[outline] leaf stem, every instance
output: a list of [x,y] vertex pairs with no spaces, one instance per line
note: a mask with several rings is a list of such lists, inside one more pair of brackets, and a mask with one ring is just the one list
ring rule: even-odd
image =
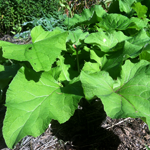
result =
[[78,50],[76,48],[76,53],[77,65],[78,72],[80,72],[79,65],[79,59]]

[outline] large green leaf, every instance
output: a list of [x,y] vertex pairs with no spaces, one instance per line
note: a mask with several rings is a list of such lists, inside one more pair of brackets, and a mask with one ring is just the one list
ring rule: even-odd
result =
[[103,16],[102,22],[101,20],[99,24],[98,22],[98,26],[104,28],[106,30],[112,30],[116,29],[119,30],[123,30],[127,29],[130,24],[131,23],[129,18],[120,14],[110,14]]
[[34,43],[42,40],[50,37],[56,35],[60,33],[63,33],[59,30],[54,30],[54,31],[50,33],[49,31],[45,31],[42,27],[43,26],[36,26],[38,27],[34,28],[33,29],[31,32],[32,42]]
[[0,39],[0,49],[2,46],[9,45],[11,46],[15,44],[5,41],[1,41]]
[[111,47],[112,48],[118,43],[125,40],[131,38],[126,36],[120,31],[116,32],[116,31],[109,32],[105,32],[101,31],[102,32],[91,33],[85,40],[84,39],[85,43],[90,44],[94,44],[99,45],[102,51],[106,52],[110,51]]
[[14,44],[4,41],[0,41],[0,64],[5,62],[7,60],[1,55],[3,55],[2,48],[2,46],[8,45],[9,43],[10,46]]
[[131,42],[126,41],[121,43],[120,43],[115,47],[114,48],[114,52],[110,53],[106,55],[107,61],[105,61],[105,63],[102,68],[103,70],[107,70],[114,67],[115,66],[119,64],[122,64],[120,63],[130,57],[133,58],[137,57],[141,51],[142,47],[143,46],[139,46],[129,43]]
[[0,41],[0,46],[2,47],[3,57],[5,58],[12,59],[20,61],[27,61],[27,59],[24,54],[25,53],[25,49],[30,45],[32,44],[24,45],[19,45],[3,41]]
[[143,18],[141,19],[146,18],[146,15],[148,8],[140,3],[141,2],[136,2],[138,3],[133,3],[135,4],[131,7],[136,11],[138,18]]
[[33,68],[37,71],[48,71],[51,69],[51,65],[56,61],[56,58],[58,58],[62,50],[66,50],[66,39],[68,35],[68,33],[66,32],[60,33],[59,29],[51,32],[47,31],[42,31],[44,30],[40,27],[42,26],[37,26],[31,31],[31,35],[33,38],[33,42],[32,44],[20,45],[14,44],[10,46],[9,42],[7,46],[7,44],[4,45],[2,42],[3,57],[20,61],[29,61]]
[[[99,52],[94,50],[90,50],[90,57],[91,59],[96,61],[100,66],[101,70],[103,70],[108,71],[113,78],[116,78],[119,74],[120,67],[123,62],[124,61],[129,58],[136,58],[141,52],[146,43],[150,43],[150,39],[147,35],[145,31],[146,30],[140,30],[137,34],[132,37],[128,37],[124,36],[121,37],[121,35],[124,35],[121,31],[117,32],[116,31],[112,33],[120,33],[120,35],[119,37],[119,34],[112,34],[114,35],[110,34],[112,38],[107,38],[110,40],[105,40],[107,39],[106,36],[107,34],[102,32],[93,33],[86,38],[85,41],[86,42],[89,44],[93,44],[98,45],[101,49],[101,50],[105,52],[103,55],[97,53],[101,52],[99,49]],[[99,33],[103,33],[105,36],[98,36]],[[106,41],[108,41],[108,45],[107,43],[105,44]],[[122,39],[122,43],[121,41]]]
[[[110,72],[108,73],[112,76],[110,77],[116,78],[120,73],[120,66],[122,65],[123,61],[127,60],[129,58],[136,58],[141,52],[142,46],[138,46],[130,43],[128,41],[124,41],[120,43],[115,46],[112,50],[113,51],[109,53],[104,55],[105,56],[100,57],[101,63],[100,61],[101,65],[101,70],[106,70],[104,71]],[[97,60],[97,58],[95,57],[91,58],[94,59],[96,62]]]
[[52,36],[48,38],[32,44],[33,45],[28,45],[28,46],[25,51],[25,55],[27,59],[31,64],[33,66],[34,70],[39,71],[43,70],[45,71],[49,71],[51,69],[51,65],[57,60],[55,59],[59,57],[62,50],[66,50],[66,39],[69,33],[65,32],[63,33],[62,33]]
[[94,74],[90,74],[87,72],[82,71],[80,77],[82,84],[82,86],[84,91],[85,97],[87,100],[91,100],[93,97],[97,96],[101,97],[98,95],[109,95],[112,91],[113,93],[113,84],[114,82],[107,72],[102,72],[104,71],[93,73]]
[[24,137],[28,135],[31,135],[35,137],[43,133],[52,119],[57,120],[61,123],[63,123],[69,119],[74,113],[75,109],[77,109],[79,101],[83,95],[83,92],[81,87],[81,83],[76,79],[70,82],[66,87],[62,87],[62,85],[58,82],[56,80],[60,74],[60,70],[57,70],[57,68],[53,68],[50,72],[38,73],[26,68],[22,67],[17,74],[11,83],[7,92],[6,102],[7,110],[4,122],[3,133],[7,145],[10,149]]
[[139,63],[135,64],[131,63],[129,60],[122,66],[121,78],[118,78],[117,81],[112,79],[107,72],[102,71],[98,73],[88,74],[86,72],[82,72],[80,77],[84,91],[86,98],[89,100],[95,96],[99,97],[101,100],[104,106],[104,108],[108,116],[112,118],[120,118],[131,117],[135,118],[138,117],[142,118],[146,118],[146,121],[150,128],[150,117],[149,119],[150,113],[150,64],[146,61],[140,61]]
[[119,14],[106,14],[108,15],[104,15],[102,19],[102,21],[100,21],[97,25],[102,28],[109,31],[110,30],[125,30],[129,28],[133,28],[138,29],[138,30],[143,28],[147,26],[148,20],[149,19],[144,20],[137,18],[134,17],[130,18],[127,17],[123,15]]

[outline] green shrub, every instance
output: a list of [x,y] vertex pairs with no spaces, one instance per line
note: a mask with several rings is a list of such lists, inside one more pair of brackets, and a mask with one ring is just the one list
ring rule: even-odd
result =
[[56,11],[59,6],[59,4],[57,0],[53,1],[55,0],[23,0],[4,0],[6,1],[0,0],[0,33],[9,33],[14,29],[12,28],[17,26],[18,28],[21,27],[21,24],[27,21],[31,21],[33,17],[40,18],[43,16],[43,12],[45,14],[51,14],[55,11]]

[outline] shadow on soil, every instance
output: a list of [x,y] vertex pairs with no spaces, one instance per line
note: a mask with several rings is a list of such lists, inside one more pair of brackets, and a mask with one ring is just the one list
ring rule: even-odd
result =
[[110,149],[112,150],[116,150],[120,143],[120,141],[118,137],[112,132],[105,129],[101,127],[102,122],[105,120],[106,116],[103,106],[100,100],[94,100],[90,103],[89,103],[84,99],[80,102],[79,107],[80,108],[76,110],[74,115],[66,122],[60,125],[57,121],[53,120],[51,125],[52,129],[52,133],[59,139],[63,140],[64,141],[68,141],[73,144],[69,146],[72,148],[70,149],[83,150],[106,150]]

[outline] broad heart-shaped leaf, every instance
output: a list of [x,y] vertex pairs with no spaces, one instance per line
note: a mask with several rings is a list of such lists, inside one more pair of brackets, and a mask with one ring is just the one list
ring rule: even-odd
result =
[[124,32],[118,31],[119,32],[114,31],[110,32],[106,32],[100,31],[101,32],[91,33],[84,41],[85,43],[90,44],[94,44],[99,45],[102,51],[106,52],[110,51],[111,47],[112,48],[118,43],[125,40],[131,38],[126,36],[122,33]]
[[[52,119],[57,120],[61,123],[66,122],[74,113],[75,109],[77,109],[79,101],[83,95],[81,84],[78,79],[72,80],[66,87],[62,87],[60,83],[56,81],[56,80],[60,74],[61,70],[59,72],[56,68],[52,68],[50,72],[38,73],[32,70],[28,69],[22,67],[17,74],[11,83],[7,92],[6,102],[7,110],[6,115],[4,121],[3,134],[7,145],[10,149],[24,137],[28,135],[31,135],[35,137],[38,136],[44,132]],[[35,77],[39,76],[39,79],[35,81]],[[31,74],[33,78],[29,75]]]
[[102,21],[101,20],[99,24],[98,22],[98,26],[104,28],[106,30],[112,30],[116,29],[119,30],[123,30],[127,29],[130,24],[130,19],[127,17],[120,14],[106,14],[108,15],[104,15]]
[[31,64],[33,66],[34,70],[39,71],[49,71],[51,69],[51,65],[56,61],[56,58],[58,58],[62,50],[66,50],[66,39],[69,33],[65,32],[63,33],[62,33],[52,36],[48,38],[35,43],[33,43],[27,47],[25,51],[25,55],[27,59]]
[[21,45],[14,44],[10,46],[10,44],[2,43],[3,57],[5,58],[12,59],[20,61],[29,61],[35,71],[48,71],[51,69],[51,65],[56,61],[56,58],[58,58],[62,50],[66,50],[66,39],[68,35],[68,33],[66,32],[60,33],[61,31],[56,30],[51,32],[47,31],[47,32],[42,30],[40,26],[36,26],[31,32],[32,32],[33,40],[34,43],[31,44]]
[[[115,46],[110,53],[106,54],[102,57],[101,58],[102,61],[101,70],[109,72],[110,75],[115,79],[120,73],[120,66],[122,65],[123,61],[127,60],[129,58],[136,58],[141,52],[142,46],[138,46],[130,43],[128,41],[124,41],[120,43]],[[93,58],[94,60],[96,59],[94,58]]]
[[64,23],[64,24],[69,26],[70,27],[74,26],[74,27],[78,25],[89,24],[93,24],[98,22],[105,13],[106,15],[106,11],[101,7],[103,6],[98,5],[94,5],[96,6],[93,6],[89,9],[84,9],[82,13],[79,15],[76,14],[72,17],[74,18],[66,18],[65,22]]
[[[128,37],[124,35],[121,31],[118,32],[114,31],[110,34],[106,32],[107,33],[101,32],[93,33],[88,36],[85,40],[85,43],[98,45],[101,49],[102,51],[107,52],[111,52],[109,53],[109,57],[110,61],[112,58],[117,58],[117,60],[119,60],[120,57],[125,57],[125,55],[127,55],[131,57],[131,58],[135,58],[140,52],[140,51],[144,45],[150,42],[150,38],[147,36],[146,31],[142,29],[137,34],[132,37]],[[91,55],[91,59],[93,59],[97,61],[99,63],[100,60],[94,56]],[[119,62],[118,61],[114,61],[117,62]],[[114,65],[114,63],[111,64]],[[94,53],[93,55],[95,55]]]
[[136,2],[138,3],[133,3],[135,4],[131,7],[136,11],[138,18],[146,18],[146,15],[148,8],[140,3],[141,2]]
[[[120,67],[123,61],[124,61],[128,58],[134,58],[138,56],[141,52],[144,45],[145,47],[145,44],[150,42],[150,38],[149,38],[144,30],[140,30],[136,35],[132,37],[127,37],[130,39],[126,39],[126,40],[119,43],[115,46],[111,48],[111,43],[110,45],[110,50],[109,47],[107,47],[105,49],[107,53],[104,55],[103,56],[101,55],[96,54],[94,50],[93,51],[89,51],[91,52],[90,57],[93,61],[94,60],[100,65],[101,69],[101,70],[109,72],[114,79],[118,73]],[[97,36],[97,40],[95,37],[95,41],[96,41],[94,44],[94,39],[92,38],[89,38],[90,36],[87,37],[89,43],[90,42],[93,44],[100,45],[101,42],[102,44],[102,40],[99,40]],[[101,47],[99,48],[105,48],[103,47],[99,46]],[[85,42],[87,42],[86,40],[85,38]],[[105,50],[103,49],[102,49],[100,50]],[[116,70],[116,71],[113,70],[117,69]],[[91,39],[91,41],[89,40]],[[111,40],[109,41],[111,42]],[[102,36],[101,37],[102,39]],[[114,38],[115,40],[115,37]],[[120,39],[121,41],[121,38]],[[117,43],[117,40],[116,41]]]
[[102,21],[100,21],[97,25],[102,28],[108,31],[111,30],[125,30],[129,28],[133,28],[138,29],[138,30],[143,28],[147,26],[148,19],[147,21],[137,18],[133,17],[129,19],[129,18],[123,15],[119,14],[106,14],[108,15],[104,15],[102,19]]
[[118,78],[117,81],[113,80],[109,75],[108,73],[103,71],[96,73],[90,74],[90,75],[82,71],[80,77],[84,91],[85,97],[89,100],[95,96],[99,97],[101,100],[104,106],[104,108],[108,116],[112,118],[123,118],[130,117],[137,118],[135,117],[145,118],[148,125],[150,128],[150,73],[150,64],[146,61],[141,61],[138,63],[134,64],[127,60],[124,65],[123,65],[121,74],[121,78]]
[[[128,41],[124,41],[120,43],[115,46],[110,53],[105,55],[101,58],[102,62],[102,65],[101,70],[104,70],[109,72],[114,79],[115,75],[114,73],[118,73],[116,72],[119,71],[117,68],[113,68],[119,66],[120,67],[122,65],[123,61],[124,61],[129,58],[134,58],[138,56],[141,52],[142,46],[138,46],[130,43]],[[93,59],[95,60],[94,57]],[[117,70],[115,71],[113,70]]]

